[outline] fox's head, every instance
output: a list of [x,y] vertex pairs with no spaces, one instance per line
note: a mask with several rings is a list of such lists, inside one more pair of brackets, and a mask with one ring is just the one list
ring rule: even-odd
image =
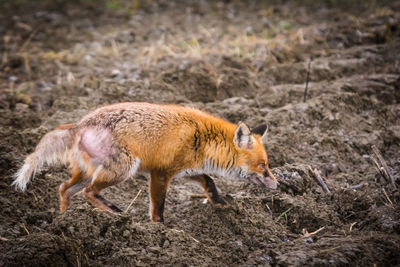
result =
[[265,139],[268,128],[266,124],[260,125],[251,130],[243,123],[240,123],[237,128],[234,135],[234,144],[237,150],[237,167],[240,168],[240,176],[244,178],[248,179],[257,184],[262,185],[269,189],[276,189],[279,183],[270,170],[268,166],[268,156],[263,144],[263,139]]

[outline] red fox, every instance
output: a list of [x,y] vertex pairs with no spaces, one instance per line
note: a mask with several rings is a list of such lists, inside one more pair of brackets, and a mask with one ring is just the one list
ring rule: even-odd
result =
[[269,189],[276,189],[279,183],[268,167],[268,157],[262,141],[267,131],[267,125],[263,124],[251,130],[243,123],[237,125],[195,109],[172,105],[161,105],[146,103],[120,103],[99,108],[85,116],[77,124],[65,124],[48,133],[41,139],[34,152],[27,157],[23,165],[15,175],[13,185],[24,191],[28,182],[43,166],[62,162],[70,166],[72,177],[59,187],[60,201],[60,211],[64,212],[68,207],[72,196],[83,189],[85,195],[93,205],[102,210],[112,213],[121,212],[116,206],[99,195],[101,190],[121,182],[139,172],[150,173],[150,213],[153,222],[164,222],[163,214],[166,192],[172,178],[184,177],[198,183],[204,190],[204,194],[213,204],[222,205],[226,204],[220,195],[210,175],[250,180]]

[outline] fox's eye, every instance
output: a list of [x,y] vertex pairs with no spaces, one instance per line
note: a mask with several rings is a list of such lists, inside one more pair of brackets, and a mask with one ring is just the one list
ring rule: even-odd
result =
[[260,168],[261,166],[264,170],[266,166],[265,163],[261,163],[260,166]]

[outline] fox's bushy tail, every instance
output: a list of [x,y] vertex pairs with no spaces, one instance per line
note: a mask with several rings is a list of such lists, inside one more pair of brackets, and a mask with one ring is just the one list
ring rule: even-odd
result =
[[11,185],[23,191],[26,189],[28,183],[33,176],[45,166],[50,166],[59,163],[67,163],[69,158],[69,151],[73,144],[75,132],[74,129],[75,124],[70,124],[66,125],[63,125],[45,135],[41,140],[33,153],[26,158],[22,167],[14,174],[15,181]]

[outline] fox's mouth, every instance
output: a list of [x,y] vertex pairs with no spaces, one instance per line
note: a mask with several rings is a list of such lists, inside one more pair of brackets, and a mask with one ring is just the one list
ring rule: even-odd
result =
[[[274,176],[273,177],[267,177],[257,174],[255,175],[250,176],[250,180],[254,183],[258,185],[262,186],[268,189],[276,189],[279,185],[279,183]],[[274,178],[276,179],[273,179]]]

